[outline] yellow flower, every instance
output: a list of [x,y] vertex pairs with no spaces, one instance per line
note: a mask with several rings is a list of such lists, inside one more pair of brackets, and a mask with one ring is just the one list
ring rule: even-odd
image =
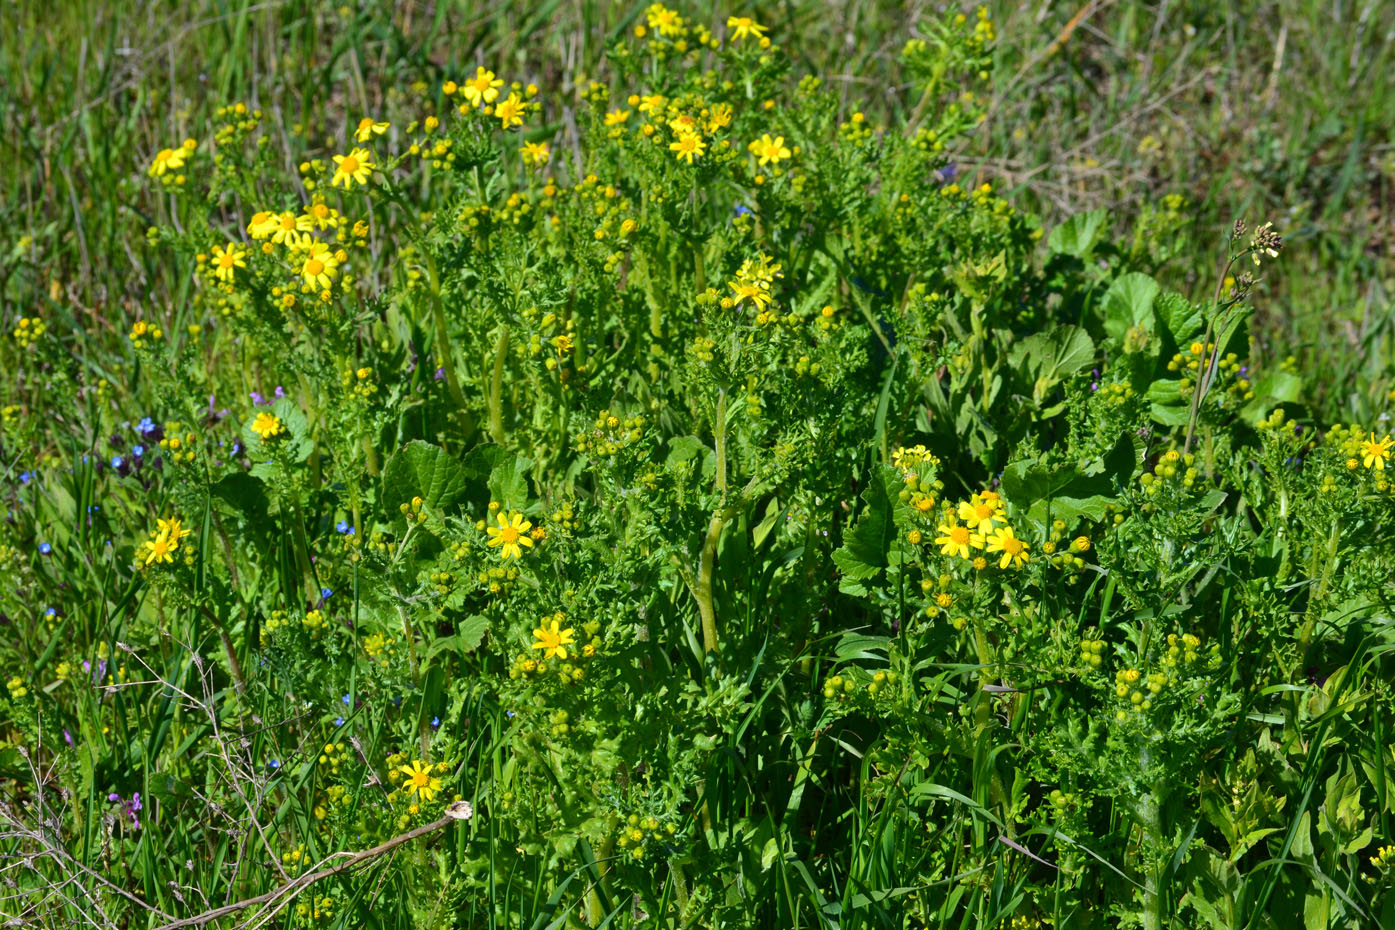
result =
[[568,652],[566,646],[574,641],[574,628],[560,629],[560,622],[553,618],[550,628],[542,624],[533,631],[533,635],[538,641],[533,644],[532,649],[543,649],[543,659],[555,658],[563,661],[568,658]]
[[678,160],[685,160],[691,165],[695,157],[702,155],[705,150],[705,145],[699,136],[690,133],[681,136],[674,142],[669,145],[669,150],[674,151]]
[[948,522],[937,527],[937,531],[941,534],[933,541],[940,546],[943,555],[969,559],[971,548],[983,548],[985,544],[984,538],[978,534],[972,533],[970,529],[959,524],[951,518]]
[[355,132],[355,140],[361,143],[370,141],[373,136],[385,134],[390,124],[386,122],[376,122],[370,117],[364,117],[359,123]]
[[547,163],[550,159],[550,150],[548,144],[544,143],[526,143],[519,150],[526,165],[536,167]]
[[1002,557],[999,563],[1000,569],[1006,569],[1011,563],[1017,568],[1029,560],[1028,545],[1016,537],[1011,527],[1005,526],[993,531],[992,535],[987,539],[987,551],[991,553],[1002,552]]
[[422,802],[430,802],[442,789],[442,781],[431,774],[432,766],[419,760],[413,760],[410,766],[402,766],[398,770],[403,777],[402,787],[408,794],[416,794]]
[[768,29],[748,17],[729,16],[727,22],[728,29],[732,31],[730,37],[730,41],[739,41],[749,37],[760,39]]
[[309,217],[316,228],[323,230],[339,226],[340,215],[338,211],[321,200],[317,200],[306,208],[305,216]]
[[147,173],[152,177],[164,175],[168,171],[176,171],[184,166],[187,151],[182,147],[178,149],[164,149],[157,153]]
[[276,215],[273,221],[275,225],[270,234],[273,242],[292,248],[299,247],[312,227],[312,222],[309,216],[300,215],[287,211]]
[[279,226],[279,215],[266,211],[259,211],[253,215],[247,227],[247,232],[255,240],[263,239],[273,234]]
[[748,149],[758,157],[758,163],[761,167],[771,163],[777,164],[783,159],[791,158],[791,150],[785,146],[783,136],[778,136],[773,139],[767,132],[761,138],[750,143]]
[[474,77],[467,79],[461,88],[461,92],[471,105],[477,107],[487,103],[491,103],[497,98],[499,93],[498,88],[503,85],[503,81],[496,78],[495,74],[480,65]]
[[252,431],[258,435],[263,441],[280,435],[285,432],[284,426],[277,416],[262,410],[257,415],[251,426]]
[[487,545],[492,548],[502,547],[501,557],[505,559],[512,558],[521,558],[521,546],[532,547],[535,541],[526,534],[532,527],[531,523],[525,519],[521,513],[514,511],[507,518],[502,512],[497,515],[498,527],[491,526],[486,529],[489,537]]
[[229,243],[227,247],[214,246],[212,250],[212,263],[215,276],[220,280],[229,283],[233,281],[236,268],[246,268],[245,256],[247,254],[234,243]]
[[646,11],[648,26],[664,36],[672,36],[681,33],[683,26],[683,21],[676,11],[668,9],[661,4],[656,3],[649,6]]
[[984,532],[991,530],[995,521],[1006,523],[1000,500],[995,493],[989,498],[990,491],[983,494],[974,494],[969,501],[960,503],[958,507],[958,517],[966,523],[970,528],[979,529]]
[[608,127],[619,125],[625,123],[631,114],[631,111],[615,109],[608,112],[604,118],[604,125]]
[[721,103],[713,106],[710,111],[707,122],[707,132],[712,133],[731,124],[732,117],[732,107],[728,104]]
[[525,106],[524,101],[512,92],[509,97],[500,102],[495,109],[494,115],[500,120],[502,129],[506,130],[522,125]]
[[771,296],[768,289],[757,285],[733,281],[728,284],[734,292],[734,304],[738,306],[744,301],[749,300],[755,305],[758,310],[764,309],[771,301]]
[[337,274],[338,260],[325,244],[320,242],[312,242],[299,272],[307,284],[323,291],[331,288],[333,277]]
[[1377,442],[1372,431],[1369,440],[1362,442],[1363,462],[1365,467],[1384,471],[1385,463],[1391,453],[1392,437],[1388,435],[1384,438]]
[[155,563],[173,563],[173,554],[178,544],[162,533],[146,541],[145,548],[144,564],[149,565]]
[[174,542],[176,546],[179,541],[191,534],[192,530],[181,527],[181,520],[177,517],[173,517],[168,520],[156,518],[159,534],[168,538]]
[[332,157],[337,167],[331,181],[332,186],[342,186],[347,190],[351,189],[355,182],[366,186],[371,173],[376,167],[368,150],[360,148],[353,148],[349,155],[336,155]]
[[638,108],[640,112],[650,115],[655,115],[664,108],[667,99],[662,95],[655,94],[651,95],[644,95],[639,98]]

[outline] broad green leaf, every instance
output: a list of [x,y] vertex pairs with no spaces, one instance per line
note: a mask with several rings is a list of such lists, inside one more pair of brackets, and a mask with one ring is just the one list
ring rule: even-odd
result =
[[527,471],[531,466],[530,460],[520,456],[516,456],[496,465],[490,475],[488,484],[492,500],[498,501],[504,510],[522,510],[526,507],[528,498],[527,481]]
[[1122,341],[1130,328],[1141,327],[1149,332],[1153,331],[1155,317],[1152,307],[1161,289],[1153,278],[1140,272],[1129,272],[1114,280],[1102,301],[1104,330],[1112,337]]
[[1084,260],[1088,256],[1106,233],[1107,212],[1101,209],[1072,216],[1052,230],[1048,238],[1048,247],[1053,253],[1070,255]]
[[[898,475],[894,469],[883,466],[873,470],[869,484],[861,496],[866,505],[856,524],[845,535],[843,544],[832,556],[847,581],[857,582],[874,577],[888,565],[888,553],[895,534],[894,517],[894,505],[889,488],[893,487]],[[859,593],[866,590],[860,584],[849,585],[848,593]]]
[[439,447],[416,439],[394,454],[387,462],[383,470],[383,500],[389,513],[395,512],[400,505],[418,496],[432,509],[447,509],[464,497],[469,474],[462,463]]
[[1196,337],[1200,336],[1205,327],[1205,319],[1202,310],[1177,292],[1167,291],[1158,296],[1153,303],[1153,311],[1178,347],[1186,346]]

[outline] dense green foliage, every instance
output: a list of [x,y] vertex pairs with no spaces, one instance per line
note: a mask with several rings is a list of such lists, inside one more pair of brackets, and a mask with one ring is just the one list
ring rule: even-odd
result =
[[[178,922],[309,927],[1373,927],[1393,924],[1392,546],[1390,310],[1366,310],[1345,351],[1289,340],[1272,307],[1287,258],[1277,209],[1207,230],[1218,206],[1176,188],[1123,221],[1102,209],[1048,214],[1049,186],[999,181],[1012,68],[1050,67],[1075,27],[1054,31],[1049,56],[1013,57],[987,9],[926,18],[895,38],[899,102],[838,83],[795,21],[725,15],[702,21],[658,4],[632,9],[565,77],[483,52],[370,93],[358,48],[417,62],[411,25],[375,10],[297,8],[264,37],[248,7],[227,19],[232,43],[318,50],[317,29],[345,28],[327,57],[271,53],[285,98],[262,99],[255,78],[224,65],[217,104],[111,129],[156,140],[138,152],[97,139],[84,102],[71,118],[84,182],[59,165],[72,204],[14,198],[0,280],[7,308],[0,427],[9,519],[1,526],[0,852],[8,869],[0,913],[39,926],[164,927]],[[20,93],[64,80],[7,46]],[[287,85],[334,81],[342,94],[290,96]],[[8,165],[15,191],[51,182]]]

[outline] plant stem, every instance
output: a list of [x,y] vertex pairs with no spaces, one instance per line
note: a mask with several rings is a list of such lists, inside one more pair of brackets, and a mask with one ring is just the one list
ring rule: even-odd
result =
[[505,440],[503,425],[502,400],[502,385],[509,341],[509,330],[507,325],[502,325],[496,344],[494,361],[488,398],[489,429],[491,437],[496,443],[503,444]]

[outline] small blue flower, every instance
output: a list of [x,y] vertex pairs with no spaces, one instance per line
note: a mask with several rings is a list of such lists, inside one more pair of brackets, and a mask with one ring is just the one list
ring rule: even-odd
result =
[[342,727],[345,721],[342,716],[337,716],[335,720],[335,725]]
[[136,444],[132,449],[132,454],[138,458],[143,456],[145,450],[144,446],[140,444]]
[[351,695],[346,693],[342,696],[341,700],[343,704],[347,706],[351,704]]
[[346,521],[341,520],[337,522],[335,527],[337,532],[344,534],[348,532],[349,526]]
[[41,542],[38,547],[38,551],[44,555],[49,555],[52,549],[51,544],[47,542]]
[[20,474],[19,479],[22,484],[26,485],[33,479],[33,473],[29,471],[25,471]]
[[124,461],[121,456],[118,455],[111,458],[111,467],[117,469],[121,467]]
[[320,592],[322,599],[327,599],[331,597],[334,593],[331,589],[327,588],[322,588]]
[[278,760],[271,760],[268,764],[268,768],[274,771],[281,769],[281,762]]
[[744,205],[739,204],[735,208],[735,212],[738,217],[741,216],[751,215],[752,211]]
[[51,618],[57,615],[56,608],[50,607],[45,611],[45,616]]
[[137,425],[136,430],[143,435],[148,435],[156,430],[156,425],[151,418],[145,417]]
[[433,729],[438,729],[440,726],[440,718],[437,716],[433,716],[430,724]]

